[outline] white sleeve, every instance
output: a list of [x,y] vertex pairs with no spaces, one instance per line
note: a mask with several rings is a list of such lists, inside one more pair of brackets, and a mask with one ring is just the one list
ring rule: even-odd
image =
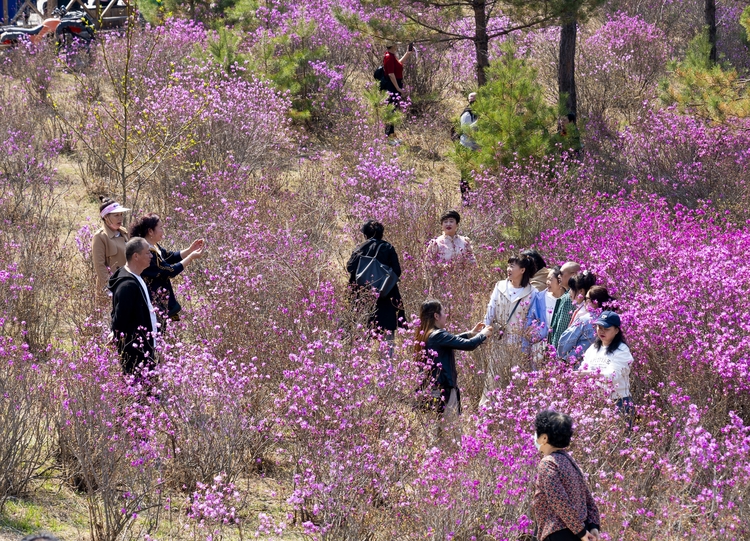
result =
[[471,121],[471,116],[469,112],[465,112],[461,115],[460,120],[460,122],[461,126],[469,126],[472,124]]
[[486,315],[485,313],[484,323],[488,326],[492,324],[495,318],[495,308],[497,300],[499,294],[499,290],[497,284],[494,288],[488,305]]
[[627,346],[623,347],[621,345],[610,357],[611,368],[612,375],[610,376],[616,387],[627,386],[629,385],[630,366],[633,361],[633,358]]
[[584,354],[582,361],[577,371],[584,373],[591,373],[597,370],[598,368],[591,369],[592,361],[597,351],[593,344],[589,346]]

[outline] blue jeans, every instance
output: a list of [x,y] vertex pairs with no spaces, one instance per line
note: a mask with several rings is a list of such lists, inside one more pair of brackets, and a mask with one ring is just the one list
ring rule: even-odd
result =
[[633,403],[630,396],[618,399],[615,403],[617,409],[619,413],[623,415],[626,420],[630,429],[632,427],[634,415],[634,410]]

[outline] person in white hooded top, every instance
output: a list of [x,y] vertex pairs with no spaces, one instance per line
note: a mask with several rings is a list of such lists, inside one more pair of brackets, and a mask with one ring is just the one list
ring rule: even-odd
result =
[[536,265],[532,258],[526,255],[509,258],[507,270],[508,278],[497,282],[490,298],[484,320],[484,324],[499,329],[500,344],[494,349],[487,367],[485,383],[480,406],[485,406],[489,400],[489,393],[500,385],[499,376],[503,375],[503,371],[520,364],[528,357],[529,340],[536,341],[534,329],[546,329],[545,306],[544,296],[529,283],[536,271]]
[[594,324],[596,328],[596,338],[593,344],[586,350],[580,367],[578,371],[582,373],[596,373],[610,385],[614,388],[611,397],[615,401],[618,409],[625,414],[629,414],[632,407],[629,379],[633,357],[625,341],[621,328],[621,321],[619,315],[611,311],[603,311]]

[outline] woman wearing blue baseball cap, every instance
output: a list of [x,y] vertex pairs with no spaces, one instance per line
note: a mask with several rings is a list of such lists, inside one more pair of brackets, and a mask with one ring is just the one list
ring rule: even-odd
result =
[[621,328],[621,321],[619,315],[612,311],[607,310],[602,312],[598,319],[594,323],[596,330],[596,338],[594,342],[585,352],[579,371],[583,373],[597,373],[604,379],[610,382],[614,388],[612,399],[616,401],[617,408],[625,415],[629,415],[632,408],[629,383],[630,367],[633,361],[633,357],[625,341]]

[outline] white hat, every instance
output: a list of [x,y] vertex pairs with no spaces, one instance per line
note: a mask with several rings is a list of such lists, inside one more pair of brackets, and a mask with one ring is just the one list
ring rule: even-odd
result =
[[117,202],[114,202],[102,209],[100,213],[101,218],[103,218],[107,215],[113,213],[122,213],[130,211],[131,209],[123,207]]

